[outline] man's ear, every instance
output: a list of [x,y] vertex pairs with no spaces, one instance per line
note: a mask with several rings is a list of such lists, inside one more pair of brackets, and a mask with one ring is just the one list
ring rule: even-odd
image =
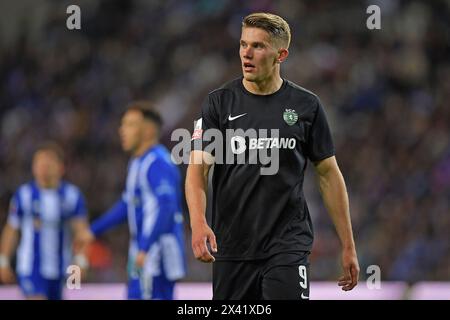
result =
[[281,63],[288,57],[289,53],[289,51],[287,49],[283,48],[279,49],[278,52],[277,63]]

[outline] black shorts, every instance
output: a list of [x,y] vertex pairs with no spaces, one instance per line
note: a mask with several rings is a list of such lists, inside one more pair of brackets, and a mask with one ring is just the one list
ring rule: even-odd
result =
[[260,260],[240,261],[217,261],[213,263],[213,300],[305,300],[309,299],[309,267],[308,258],[309,252],[301,252],[297,253],[283,253],[277,254],[267,259]]

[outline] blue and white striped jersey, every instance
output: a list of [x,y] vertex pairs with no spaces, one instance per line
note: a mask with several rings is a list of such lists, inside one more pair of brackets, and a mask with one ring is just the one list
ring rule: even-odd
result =
[[[147,273],[154,275],[164,274],[170,280],[176,280],[181,278],[186,274],[183,223],[183,218],[181,206],[181,177],[178,169],[171,160],[170,152],[161,144],[151,147],[143,156],[132,158],[129,163],[126,187],[121,199],[104,215],[92,223],[91,228],[96,236],[112,227],[128,220],[130,235],[130,242],[129,253],[130,263],[134,263],[134,258],[138,251],[148,252],[148,258],[145,267]],[[128,272],[133,272],[132,267]]]
[[19,187],[11,200],[8,219],[8,224],[22,233],[17,254],[17,275],[22,276],[27,276],[39,274],[46,279],[58,279],[64,277],[66,268],[70,264],[72,256],[70,220],[76,218],[86,218],[86,210],[84,198],[77,187],[63,180],[58,188],[52,189],[39,188],[36,182],[32,181]]

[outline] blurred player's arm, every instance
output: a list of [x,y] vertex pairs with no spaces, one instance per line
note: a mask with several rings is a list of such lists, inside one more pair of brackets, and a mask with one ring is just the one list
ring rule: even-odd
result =
[[[89,236],[90,231],[89,224],[86,218],[82,217],[78,218],[75,218],[71,220],[71,226],[74,236],[76,240],[76,244],[84,244],[84,239]],[[77,254],[84,254],[84,251],[85,247],[81,246],[75,246],[74,249],[74,253]]]
[[82,273],[83,279],[87,274],[87,270],[89,267],[89,261],[86,255],[87,246],[91,241],[91,234],[88,221],[86,217],[78,217],[71,220],[71,227],[74,235],[73,258],[73,263],[78,266],[82,269]]
[[103,233],[117,226],[126,222],[127,220],[127,204],[123,198],[118,201],[104,214],[91,223],[90,229],[94,237],[97,237]]
[[342,264],[344,275],[340,278],[338,283],[344,291],[352,290],[357,285],[359,273],[359,266],[355,246],[352,230],[348,196],[344,179],[334,156],[314,163],[318,179],[321,194],[328,212],[331,217],[336,229],[342,245]]
[[83,278],[86,276],[89,265],[88,259],[86,257],[86,248],[90,238],[90,233],[85,199],[81,192],[78,191],[78,197],[73,209],[72,214],[70,221],[70,225],[74,236],[73,255],[73,263],[79,266],[82,270],[82,274]]
[[185,188],[186,198],[189,210],[192,233],[192,249],[196,258],[203,262],[214,262],[215,260],[208,249],[207,244],[207,240],[210,244],[213,252],[217,252],[216,238],[212,230],[208,225],[206,219],[207,189],[209,171],[212,161],[212,156],[205,152],[197,150],[192,150],[190,157],[190,163],[187,170]]
[[[153,217],[153,208],[149,207],[144,204],[143,208],[144,212],[144,218],[142,236],[139,240],[138,245],[139,251],[136,257],[135,263],[137,267],[142,268],[146,259],[147,253],[153,244],[159,239],[161,235],[170,232],[176,214],[182,214],[177,212],[178,208],[177,185],[177,181],[173,181],[169,174],[170,169],[165,162],[156,160],[150,167],[147,174],[147,181],[156,198],[157,206],[156,217]],[[154,219],[154,223],[147,223]]]
[[73,258],[72,262],[81,268],[81,273],[83,281],[87,276],[87,271],[89,267],[89,261],[86,255],[87,246],[91,241],[91,234],[88,221],[85,216],[81,216],[71,219],[71,225],[72,231],[74,235]]
[[21,221],[23,214],[19,193],[15,193],[10,202],[8,217],[6,225],[4,226],[2,234],[0,240],[0,282],[5,283],[13,283],[15,280],[14,273],[11,267],[10,261],[17,247],[18,242],[19,238],[19,233]]
[[19,230],[12,225],[8,222],[4,227],[2,233],[0,241],[0,282],[5,284],[12,283],[15,281],[14,273],[11,267],[10,261],[17,246],[18,241],[19,237]]
[[127,205],[124,199],[120,199],[119,201],[104,214],[91,223],[90,227],[85,230],[83,225],[79,225],[83,231],[75,238],[76,246],[79,247],[84,248],[92,242],[100,235],[110,229],[121,224],[126,222],[127,218]]

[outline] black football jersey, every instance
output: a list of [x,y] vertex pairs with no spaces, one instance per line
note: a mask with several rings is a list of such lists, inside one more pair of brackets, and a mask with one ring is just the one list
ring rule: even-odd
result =
[[[197,120],[193,137],[193,148],[207,151],[216,157],[212,181],[212,227],[217,239],[218,251],[215,255],[217,260],[249,260],[266,258],[276,253],[287,252],[310,251],[313,243],[313,230],[311,219],[302,189],[307,160],[317,161],[333,156],[335,152],[324,110],[317,96],[309,91],[285,79],[279,90],[269,95],[258,95],[250,93],[243,85],[241,77],[226,84],[208,94],[202,105],[201,118]],[[222,139],[204,139],[209,129],[222,134]],[[267,162],[265,155],[272,156],[271,163]],[[213,143],[218,147],[212,150]]]

